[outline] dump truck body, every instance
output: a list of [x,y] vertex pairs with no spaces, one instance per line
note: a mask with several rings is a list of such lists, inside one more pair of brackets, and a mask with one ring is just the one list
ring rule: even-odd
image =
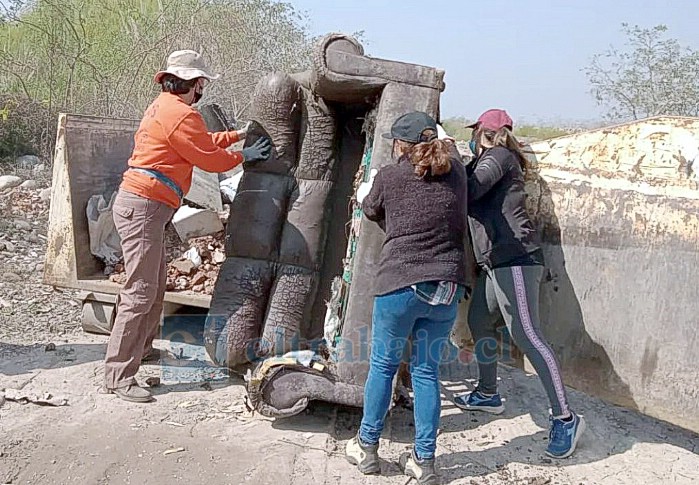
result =
[[[121,285],[111,282],[105,274],[103,263],[91,254],[86,210],[88,201],[93,195],[102,195],[108,200],[119,185],[134,146],[134,136],[140,121],[67,114],[61,114],[58,121],[57,140],[53,169],[53,179],[47,248],[43,279],[44,283],[52,286],[77,289],[84,291],[83,324],[87,330],[105,333],[109,331],[114,314],[114,305]],[[209,308],[210,296],[188,292],[166,292],[165,302],[173,305]],[[198,172],[199,182],[196,187],[211,183],[209,174]],[[214,179],[217,193],[218,179]],[[196,192],[189,197],[196,197]]]
[[696,174],[699,151],[699,118],[658,117],[531,144],[532,177],[528,183],[530,212],[542,237],[548,272],[542,287],[541,310],[543,330],[561,362],[566,383],[587,393],[699,432],[699,357],[696,350],[699,339],[699,185]]

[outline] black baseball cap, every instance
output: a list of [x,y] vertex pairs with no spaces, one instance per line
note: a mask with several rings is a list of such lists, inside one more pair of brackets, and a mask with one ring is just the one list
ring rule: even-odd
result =
[[390,133],[384,133],[382,137],[388,139],[396,139],[412,143],[419,143],[422,134],[424,130],[429,129],[433,130],[437,133],[437,122],[430,116],[426,113],[417,111],[400,116],[393,124]]

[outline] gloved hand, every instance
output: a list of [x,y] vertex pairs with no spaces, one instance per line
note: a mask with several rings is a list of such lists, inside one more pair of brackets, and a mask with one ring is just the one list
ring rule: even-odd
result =
[[244,148],[241,152],[243,156],[244,162],[256,162],[265,160],[269,158],[271,151],[271,142],[267,137],[262,137],[255,141],[251,146]]
[[378,171],[377,169],[372,169],[370,173],[369,181],[361,183],[358,188],[356,196],[358,204],[361,204],[364,199],[369,193],[373,184],[373,182]]

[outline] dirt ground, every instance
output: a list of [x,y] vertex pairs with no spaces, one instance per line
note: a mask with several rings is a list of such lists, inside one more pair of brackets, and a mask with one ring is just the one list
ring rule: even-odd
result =
[[[6,402],[0,410],[0,482],[16,484],[149,484],[172,483],[231,484],[407,484],[396,464],[399,454],[409,446],[413,431],[411,412],[399,408],[391,412],[380,451],[383,460],[382,476],[362,477],[342,456],[343,444],[356,432],[362,412],[318,403],[302,416],[276,421],[249,414],[244,407],[244,388],[241,381],[195,367],[196,352],[189,369],[164,365],[143,367],[142,377],[160,375],[164,385],[154,389],[158,401],[147,405],[130,404],[97,392],[101,382],[105,338],[76,335],[57,345],[56,350],[47,352],[44,345],[17,345],[1,342],[0,388],[16,388],[68,397],[69,406],[52,407]],[[572,404],[587,417],[588,429],[574,458],[552,462],[544,456],[547,423],[544,396],[536,377],[503,366],[501,388],[508,401],[506,414],[496,417],[463,413],[448,401],[452,394],[472,385],[475,368],[444,368],[444,407],[438,446],[438,462],[445,484],[607,484],[699,483],[699,436],[626,410],[611,406],[573,391]]]
[[[275,421],[245,411],[243,382],[210,365],[194,329],[194,337],[155,343],[174,352],[178,358],[142,368],[139,380],[159,375],[163,384],[154,390],[157,400],[147,405],[129,404],[111,395],[99,394],[106,337],[85,335],[79,329],[80,306],[75,294],[40,285],[47,210],[34,192],[28,191],[21,196],[0,195],[0,241],[10,241],[14,251],[0,250],[0,387],[67,397],[69,406],[53,407],[7,402],[0,406],[0,484],[151,484],[174,483],[213,484],[371,484],[402,485],[410,483],[396,465],[399,454],[409,447],[414,429],[410,412],[399,408],[390,413],[380,451],[383,461],[381,476],[363,477],[343,459],[344,443],[356,432],[362,411],[317,403],[301,416]],[[588,428],[574,457],[556,462],[544,456],[548,428],[545,395],[536,377],[503,366],[500,389],[507,400],[505,415],[493,417],[461,412],[450,403],[451,395],[474,386],[475,367],[451,365],[443,368],[443,409],[437,461],[445,484],[610,484],[699,483],[699,436],[676,427],[571,391],[572,406],[586,417]],[[19,217],[8,201],[23,206],[25,224],[14,224]]]

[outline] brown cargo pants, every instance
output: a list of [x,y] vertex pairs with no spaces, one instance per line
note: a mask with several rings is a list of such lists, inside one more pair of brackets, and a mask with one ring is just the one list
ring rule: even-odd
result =
[[175,210],[167,205],[120,190],[113,205],[113,216],[116,228],[120,236],[127,280],[119,295],[115,320],[108,343],[105,361],[105,386],[108,390],[123,387],[136,383],[135,376],[140,366],[142,357],[151,350],[153,341],[159,330],[167,278],[166,258],[164,237],[166,224],[171,220]]

